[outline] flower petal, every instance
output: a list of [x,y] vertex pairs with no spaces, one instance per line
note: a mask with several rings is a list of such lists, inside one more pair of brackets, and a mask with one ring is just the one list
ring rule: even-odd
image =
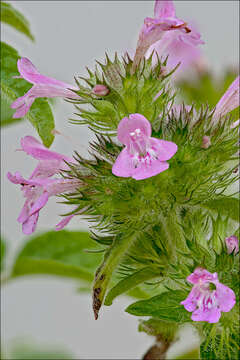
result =
[[124,148],[120,153],[117,158],[112,168],[112,173],[117,176],[122,177],[128,177],[132,176],[134,169],[134,167],[133,156],[128,153],[127,148]]
[[199,267],[195,269],[194,272],[187,277],[187,281],[193,284],[198,284],[200,280],[204,283],[205,282],[214,282],[218,281],[218,278],[217,273],[213,273],[213,274],[209,272],[205,269]]
[[22,150],[26,152],[29,155],[39,160],[64,160],[70,162],[72,161],[72,159],[58,153],[50,150],[48,149],[41,143],[35,138],[31,136],[25,136],[25,137],[21,139],[21,144]]
[[240,77],[238,76],[229,87],[225,93],[219,101],[216,106],[215,112],[213,117],[215,121],[220,117],[225,115],[230,112],[234,109],[238,107],[240,104],[240,96],[239,87]]
[[28,217],[27,221],[22,224],[22,230],[24,234],[29,235],[33,233],[35,231],[39,215],[39,212],[37,212],[32,215],[33,216]]
[[176,144],[170,141],[160,140],[155,138],[151,138],[150,141],[151,147],[155,152],[157,156],[159,161],[164,161],[168,160],[173,157],[175,153],[176,153],[178,148]]
[[236,299],[235,294],[232,289],[220,283],[219,283],[217,284],[216,285],[216,297],[218,300],[218,301],[220,308],[221,311],[226,312],[230,311],[232,309],[236,302]]
[[17,64],[19,72],[24,79],[31,83],[36,84],[54,85],[53,86],[69,89],[68,88],[72,89],[76,88],[71,85],[66,83],[44,75],[40,74],[40,73],[30,60],[26,58],[22,58],[18,60]]
[[46,191],[44,192],[40,196],[35,202],[31,208],[30,211],[29,216],[33,215],[34,213],[38,212],[44,207],[47,202],[49,198],[49,195]]
[[155,0],[154,13],[155,18],[156,18],[175,17],[176,13],[175,12],[175,8],[174,4],[172,0]]
[[130,133],[136,131],[134,130],[139,129],[148,137],[152,136],[151,135],[151,124],[143,115],[136,113],[134,114],[129,115],[129,119],[128,117],[123,118],[120,122],[118,126],[118,140],[122,143],[128,146],[130,137]]
[[184,306],[184,307],[187,311],[191,312],[195,310],[197,307],[197,299],[199,298],[200,294],[200,292],[198,288],[194,286],[186,299],[179,304],[185,305]]
[[214,307],[210,309],[201,310],[203,309],[198,309],[193,312],[191,318],[194,321],[205,321],[210,323],[214,323],[218,322],[221,316],[221,311],[216,307]]
[[147,165],[142,163],[136,168],[135,167],[134,171],[131,177],[137,180],[142,180],[156,175],[168,169],[169,168],[169,164],[167,162],[163,162],[156,160],[154,160],[151,162],[152,163]]

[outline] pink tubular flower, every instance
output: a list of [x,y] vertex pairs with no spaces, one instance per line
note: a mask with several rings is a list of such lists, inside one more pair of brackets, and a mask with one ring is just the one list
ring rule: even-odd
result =
[[[188,42],[184,41],[185,37],[189,34],[182,34],[181,30],[175,31],[169,31],[164,34],[163,38],[152,45],[148,50],[146,54],[147,59],[155,50],[155,54],[153,56],[153,63],[157,63],[157,53],[159,57],[164,57],[168,56],[167,65],[167,69],[173,69],[179,64],[180,64],[174,76],[178,76],[181,71],[194,65],[197,69],[202,68],[206,68],[206,62],[204,58],[200,47],[195,46],[195,45]],[[196,32],[193,27],[191,27],[192,31]]]
[[240,77],[238,76],[229,87],[225,93],[219,101],[216,106],[215,111],[213,118],[216,121],[221,117],[225,115],[233,110],[238,107],[239,107],[240,103],[240,93],[239,89],[240,83],[239,84]]
[[[57,195],[64,193],[73,191],[80,186],[80,181],[74,179],[52,178],[53,175],[59,174],[61,170],[68,170],[69,168],[65,161],[69,162],[73,162],[73,159],[67,157],[56,152],[51,151],[46,148],[39,142],[35,138],[30,136],[26,136],[21,141],[22,150],[36,159],[40,161],[39,162],[29,179],[24,179],[18,171],[14,175],[9,172],[7,176],[10,181],[15,184],[20,184],[22,187],[23,194],[26,200],[17,220],[22,224],[22,229],[24,234],[30,234],[35,231],[40,211],[46,204],[50,196]],[[65,217],[57,226],[57,230],[62,229],[69,222],[73,215],[68,216],[70,217]]]
[[12,118],[19,118],[25,116],[29,110],[33,103],[36,98],[41,97],[47,97],[51,98],[58,97],[70,98],[75,99],[80,97],[70,89],[77,90],[77,88],[71,85],[43,75],[39,73],[39,72],[29,59],[25,58],[22,58],[18,60],[17,64],[20,75],[19,78],[23,78],[27,81],[33,84],[33,87],[23,96],[14,101],[11,106],[13,109],[17,109]]
[[175,143],[168,141],[156,139],[151,137],[151,125],[147,119],[141,114],[132,114],[120,121],[118,128],[118,140],[126,146],[121,152],[117,158],[115,163],[112,169],[112,173],[117,176],[124,177],[131,177],[137,180],[145,179],[156,175],[168,169],[169,165],[166,161],[173,157],[177,150],[177,146]]
[[235,255],[236,254],[239,252],[239,239],[235,236],[233,235],[225,239],[226,247],[227,245],[228,254],[231,254],[233,251]]
[[141,29],[137,45],[136,53],[134,59],[134,66],[136,66],[144,56],[151,45],[162,39],[165,34],[169,32],[174,30],[175,35],[180,41],[190,45],[195,46],[204,42],[200,38],[200,34],[188,26],[186,22],[176,17],[175,8],[172,0],[155,0],[154,18],[145,18],[143,27]]
[[[190,293],[187,298],[183,301],[181,303],[187,311],[192,312],[191,320],[196,321],[205,321],[211,323],[215,323],[219,321],[222,312],[229,312],[234,306],[236,301],[234,292],[228,287],[224,285],[219,282],[217,273],[211,273],[204,269],[200,268],[196,268],[192,274],[188,276],[187,280],[194,285]],[[210,284],[214,284],[215,288],[214,290],[210,290]]]

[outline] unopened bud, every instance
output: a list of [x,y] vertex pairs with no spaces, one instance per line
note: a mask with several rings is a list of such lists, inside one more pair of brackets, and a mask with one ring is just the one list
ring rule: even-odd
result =
[[211,141],[209,136],[203,136],[202,143],[201,147],[204,149],[210,148],[208,147],[211,145]]
[[100,85],[95,85],[92,91],[93,91],[94,94],[98,96],[104,96],[108,94],[109,93],[109,89],[104,85],[102,85],[98,84]]

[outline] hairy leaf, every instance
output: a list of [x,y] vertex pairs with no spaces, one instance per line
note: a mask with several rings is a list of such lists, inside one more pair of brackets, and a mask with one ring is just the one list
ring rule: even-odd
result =
[[[19,97],[23,96],[31,87],[32,85],[23,79],[16,79],[12,77],[19,75],[17,67],[17,61],[20,57],[17,51],[13,48],[5,43],[1,42],[1,90],[2,98],[9,104],[10,104]],[[52,131],[55,127],[53,114],[50,106],[47,100],[43,98],[37,98],[26,116],[30,121],[34,127],[35,127],[45,146],[49,147],[53,143],[54,137]],[[10,119],[8,118],[7,124],[11,123]],[[14,118],[12,121],[16,121]]]
[[24,34],[28,37],[34,42],[34,38],[30,29],[30,25],[27,19],[16,9],[9,3],[7,3],[3,1],[1,1],[1,22],[3,22],[11,26],[17,30],[18,31]]
[[238,199],[225,196],[226,197],[220,197],[216,199],[203,202],[201,205],[202,207],[206,208],[215,212],[221,213],[222,215],[226,215],[233,220],[238,221],[240,213],[239,212],[239,203]]
[[155,269],[154,267],[146,267],[138,271],[123,279],[109,291],[105,300],[105,305],[111,305],[114,299],[118,296],[126,292],[147,280],[149,280],[160,276],[159,269]]
[[149,299],[138,301],[130,305],[125,311],[136,316],[150,316],[165,320],[182,323],[190,321],[190,316],[189,314],[180,303],[180,302],[186,298],[187,293],[180,290],[174,291],[168,291],[161,294],[153,297]]
[[96,248],[96,245],[87,232],[62,231],[58,232],[52,231],[31,238],[25,245],[18,255],[15,261],[12,272],[12,277],[27,275],[40,274],[56,275],[66,277],[76,278],[87,281],[92,281],[93,277],[94,271],[99,264],[101,259],[100,253],[87,253],[83,250],[88,249]]
[[98,318],[98,314],[101,307],[103,303],[105,295],[114,271],[118,265],[124,255],[132,244],[135,239],[135,235],[132,234],[128,236],[124,235],[117,236],[114,241],[112,245],[106,254],[102,263],[98,269],[96,273],[93,289],[93,307],[95,318],[96,319]]

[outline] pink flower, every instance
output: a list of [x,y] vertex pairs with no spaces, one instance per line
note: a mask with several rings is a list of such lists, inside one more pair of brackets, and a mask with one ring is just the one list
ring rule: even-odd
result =
[[[46,148],[39,142],[35,138],[30,136],[26,136],[21,141],[22,150],[36,159],[39,160],[38,164],[29,179],[24,179],[18,171],[14,175],[9,172],[7,176],[10,181],[15,184],[20,184],[22,187],[23,195],[26,199],[23,207],[17,220],[22,224],[22,229],[24,234],[30,234],[35,231],[40,211],[46,204],[50,196],[57,195],[64,193],[73,191],[80,186],[80,181],[74,179],[56,178],[52,178],[53,175],[59,174],[61,170],[68,170],[69,168],[65,161],[69,162],[73,162],[73,159],[67,157],[56,152],[51,151]],[[69,222],[73,215],[68,216],[70,217],[65,217],[57,226],[57,230],[62,229]]]
[[[181,42],[195,46],[203,43],[200,34],[188,26],[186,22],[176,17],[175,8],[172,0],[155,0],[154,18],[145,18],[143,27],[141,29],[137,45],[136,53],[134,59],[134,66],[136,66],[140,61],[146,53],[150,46],[162,39],[165,34],[170,32],[174,30],[175,35],[177,39]],[[170,39],[173,41],[174,37]]]
[[219,101],[216,106],[215,111],[213,118],[216,121],[221,117],[225,115],[235,109],[235,108],[239,107],[240,103],[240,96],[239,85],[240,87],[239,81],[240,77],[238,76],[229,87],[225,93]]
[[[191,320],[196,321],[205,321],[211,323],[215,323],[219,321],[222,312],[229,312],[234,306],[236,301],[234,292],[228,287],[224,285],[219,282],[217,273],[211,273],[204,269],[200,268],[196,268],[192,274],[188,276],[187,280],[194,285],[190,293],[187,298],[183,301],[181,303],[187,311],[192,312]],[[215,287],[214,291],[209,288],[211,283]]]
[[[160,57],[164,57],[168,56],[167,65],[167,69],[172,69],[176,67],[180,63],[176,73],[173,75],[178,76],[181,71],[189,67],[194,65],[198,68],[202,67],[206,67],[206,62],[203,56],[202,50],[194,44],[184,41],[185,37],[190,35],[186,34],[182,34],[181,30],[177,30],[175,31],[169,31],[164,34],[163,38],[152,45],[148,50],[146,54],[147,59],[155,50],[153,57],[153,63],[156,63],[159,56]],[[192,31],[196,32],[196,30],[191,26]],[[157,57],[156,52],[158,55]]]
[[29,110],[33,103],[36,98],[41,97],[47,97],[51,98],[58,97],[70,98],[75,99],[80,97],[70,89],[77,90],[77,88],[71,85],[43,75],[41,75],[34,65],[26,58],[22,58],[18,60],[17,64],[20,75],[19,78],[23,78],[27,81],[33,84],[33,87],[23,96],[14,101],[11,106],[13,109],[17,109],[12,118],[19,118],[25,116]]
[[156,175],[168,169],[169,165],[166,161],[173,157],[177,150],[177,146],[175,143],[168,141],[156,139],[151,137],[151,125],[147,119],[141,114],[132,114],[120,121],[118,128],[118,140],[126,146],[121,152],[117,158],[115,163],[112,169],[112,173],[117,176],[124,177],[131,177],[137,180],[145,179]]
[[239,241],[237,237],[233,235],[225,239],[226,247],[227,245],[228,254],[231,254],[234,250],[234,254],[237,254],[239,251]]

